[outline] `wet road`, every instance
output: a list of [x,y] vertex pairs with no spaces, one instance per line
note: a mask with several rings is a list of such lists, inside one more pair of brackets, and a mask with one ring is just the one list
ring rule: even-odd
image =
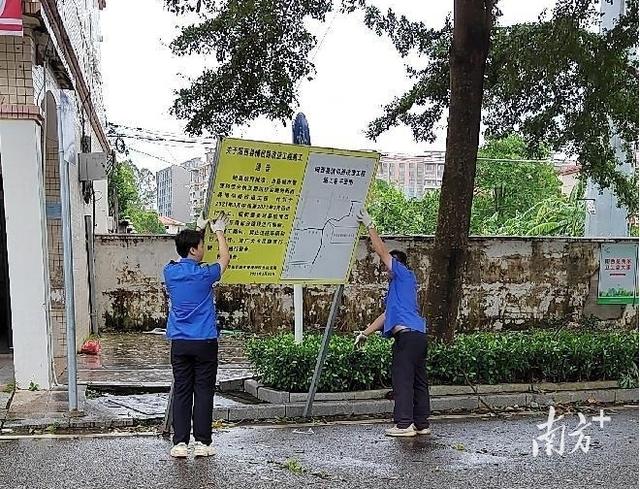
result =
[[[0,447],[0,486],[12,488],[195,488],[365,488],[370,489],[443,487],[447,489],[502,488],[638,488],[638,412],[634,409],[605,412],[612,417],[602,428],[587,415],[587,422],[593,423],[581,432],[590,437],[588,454],[578,450],[571,454],[579,438],[576,432],[579,420],[575,414],[566,416],[552,427],[565,427],[565,455],[547,456],[544,451],[534,458],[532,454],[533,439],[545,433],[535,425],[546,422],[546,416],[497,419],[436,420],[433,424],[434,436],[405,439],[392,439],[382,436],[383,424],[357,424],[304,427],[238,427],[217,431],[214,436],[219,455],[210,459],[173,460],[168,455],[170,442],[157,437],[2,440]],[[560,429],[554,447],[559,449]]]

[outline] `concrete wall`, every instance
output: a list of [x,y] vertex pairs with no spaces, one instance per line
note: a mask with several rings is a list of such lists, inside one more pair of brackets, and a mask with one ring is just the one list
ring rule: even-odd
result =
[[[599,251],[602,240],[534,238],[471,238],[470,256],[466,269],[463,300],[460,307],[461,327],[466,330],[515,329],[553,324],[556,320],[578,323],[581,318],[594,316],[620,327],[636,327],[638,319],[637,306],[599,306],[595,304]],[[96,237],[96,269],[100,326],[123,330],[164,327],[167,308],[161,284],[162,267],[171,259],[176,259],[173,237],[160,236],[105,235]],[[293,328],[293,294],[291,286],[220,286],[217,291],[217,301],[223,326],[258,332],[267,332]],[[387,281],[378,259],[372,253],[367,241],[362,240],[359,244],[350,282],[345,289],[344,303],[338,319],[338,328],[345,331],[363,328],[382,311]],[[428,237],[406,237],[386,240],[389,247],[406,250],[421,286],[419,293],[422,301],[427,288],[428,256],[433,240]],[[305,328],[324,326],[329,310],[333,289],[329,287],[305,288]]]
[[41,170],[42,156],[40,141],[41,128],[36,122],[27,120],[0,120],[0,162],[4,183],[4,203],[5,207],[11,316],[13,333],[15,379],[19,386],[27,387],[31,381],[43,388],[51,386],[51,358],[48,321],[49,309],[49,289],[47,277],[46,215],[44,205],[44,184]]

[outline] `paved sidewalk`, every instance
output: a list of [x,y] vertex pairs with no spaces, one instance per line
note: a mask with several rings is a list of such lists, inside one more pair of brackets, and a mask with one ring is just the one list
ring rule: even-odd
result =
[[[98,356],[79,354],[78,359],[78,375],[79,383],[89,386],[111,387],[169,387],[172,379],[170,360],[170,345],[163,335],[135,333],[106,333],[101,336],[102,351]],[[250,365],[243,351],[244,333],[223,333],[220,340],[218,382],[234,379],[251,377]],[[64,377],[61,382],[67,382]]]
[[[8,393],[0,393],[0,423],[4,429],[93,428],[105,429],[122,426],[131,426],[143,422],[157,421],[163,418],[172,379],[169,343],[163,335],[147,334],[120,334],[108,333],[101,336],[102,349],[99,355],[79,354],[78,359],[78,392],[80,416],[71,416],[68,411],[68,392],[64,385],[49,391],[18,390],[12,395]],[[225,333],[220,340],[218,382],[226,385],[235,381],[240,387],[242,380],[252,376],[243,348],[244,334]],[[165,391],[157,394],[108,395],[92,398],[86,399],[87,388],[109,391]],[[238,400],[220,394],[216,396],[216,406],[226,414],[231,407],[257,402]],[[64,375],[58,382],[67,383]]]

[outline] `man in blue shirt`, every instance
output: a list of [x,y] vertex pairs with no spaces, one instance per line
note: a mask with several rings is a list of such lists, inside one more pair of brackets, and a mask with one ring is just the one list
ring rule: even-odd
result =
[[394,337],[391,375],[394,397],[394,426],[384,432],[389,436],[406,437],[430,434],[429,423],[430,405],[426,369],[427,336],[426,331],[426,320],[420,316],[417,300],[417,283],[415,275],[407,266],[407,256],[403,251],[395,250],[389,252],[377,232],[368,213],[363,207],[357,216],[359,221],[367,227],[373,248],[380,258],[389,273],[390,280],[388,292],[385,301],[385,311],[368,326],[356,339],[356,347],[362,347],[371,333],[381,330],[384,337]]
[[[222,216],[214,223],[204,220],[198,220],[202,231],[184,229],[175,237],[176,249],[181,258],[166,265],[164,269],[164,278],[170,300],[170,308],[167,325],[167,338],[171,340],[171,361],[174,379],[173,423],[174,433],[171,455],[175,457],[187,457],[191,428],[191,420],[193,416],[194,452],[195,457],[214,455],[211,431],[214,394],[217,370],[218,342],[217,318],[212,286],[220,280],[230,260],[229,250],[225,237],[226,217]],[[203,236],[205,227],[209,227],[218,240],[219,259],[216,264],[206,265],[201,264],[204,254]]]

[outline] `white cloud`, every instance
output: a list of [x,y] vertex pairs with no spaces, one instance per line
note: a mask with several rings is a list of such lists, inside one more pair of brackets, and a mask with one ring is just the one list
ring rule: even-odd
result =
[[[308,117],[313,145],[354,149],[368,148],[394,152],[416,153],[429,149],[445,149],[445,129],[440,130],[438,139],[432,145],[414,142],[408,127],[398,127],[382,135],[376,143],[367,140],[363,133],[368,122],[381,113],[381,107],[410,86],[405,73],[404,63],[387,38],[380,38],[363,25],[361,15],[335,17],[315,60],[317,71],[315,80],[301,83],[300,108]],[[176,26],[181,20],[163,9],[162,0],[111,0],[102,15],[104,96],[109,120],[117,123],[177,133],[182,133],[184,123],[169,114],[174,90],[185,82],[177,73],[196,77],[204,63],[197,57],[177,57],[172,55],[167,45],[176,34]],[[439,27],[452,7],[453,1],[380,0],[375,3],[384,11],[389,7],[413,20],[423,20],[429,27]],[[130,146],[167,160],[163,161],[135,153],[131,155],[135,163],[155,171],[173,162],[178,163],[203,153],[203,148],[178,146],[171,147],[137,141]],[[500,3],[504,16],[499,21],[503,24],[535,20],[542,9],[553,6],[553,0],[504,0]],[[237,131],[235,135],[250,139],[291,142],[291,129],[279,123],[261,119]],[[327,23],[312,26],[314,32],[321,40],[334,14],[329,14]]]

